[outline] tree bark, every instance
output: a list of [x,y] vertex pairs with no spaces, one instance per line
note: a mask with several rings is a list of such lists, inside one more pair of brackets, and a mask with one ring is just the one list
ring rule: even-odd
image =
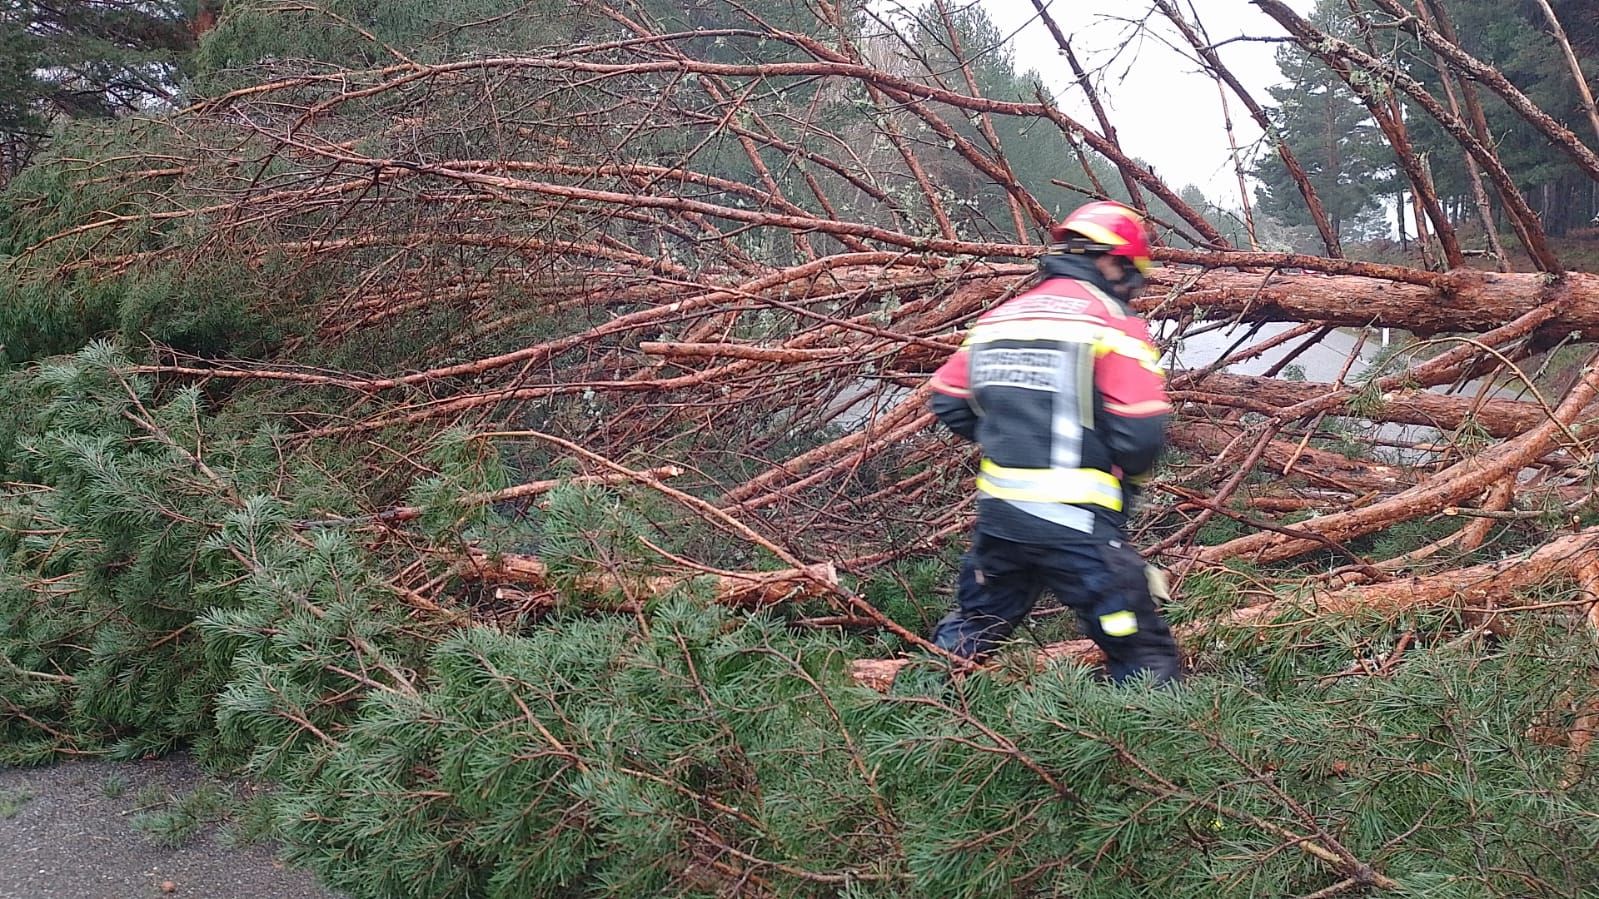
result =
[[1599,340],[1599,275],[1572,272],[1556,282],[1542,274],[1481,272],[1461,269],[1442,275],[1443,290],[1368,278],[1306,274],[1261,274],[1215,271],[1202,276],[1190,289],[1170,299],[1160,290],[1175,288],[1188,273],[1180,270],[1159,270],[1151,280],[1156,287],[1134,307],[1157,318],[1191,314],[1213,319],[1235,316],[1250,322],[1289,322],[1316,321],[1343,326],[1384,326],[1426,335],[1489,330],[1538,307],[1553,306],[1556,314],[1546,326],[1551,332],[1575,332],[1575,340]]
[[[1287,440],[1272,440],[1260,457],[1280,474],[1301,474],[1323,486],[1329,486],[1355,493],[1378,491],[1386,493],[1395,492],[1414,482],[1413,475],[1405,469],[1368,460],[1352,459],[1334,452],[1301,446]],[[1169,440],[1173,446],[1207,457],[1213,457],[1225,451],[1244,430],[1238,427],[1201,421],[1179,420],[1169,430]]]
[[[828,596],[838,584],[837,571],[830,562],[798,568],[753,572],[692,573],[645,577],[635,582],[609,574],[594,574],[578,578],[578,588],[586,592],[634,594],[641,593],[650,598],[660,596],[702,577],[712,577],[716,603],[744,608],[759,608],[798,598]],[[471,550],[461,569],[462,576],[481,581],[541,587],[548,587],[550,578],[549,570],[541,559],[523,555],[492,556],[480,550]]]
[[[1490,147],[1485,145],[1459,117],[1452,114],[1415,79],[1387,62],[1373,57],[1348,42],[1329,35],[1312,25],[1281,0],[1250,0],[1292,33],[1303,47],[1336,69],[1352,64],[1384,79],[1409,95],[1482,166],[1494,181],[1509,212],[1516,221],[1518,230],[1528,252],[1541,270],[1551,273],[1561,271],[1559,261],[1549,246],[1537,216],[1526,203],[1504,163]],[[1501,81],[1503,76],[1490,69]],[[1445,52],[1452,63],[1456,59]]]
[[1408,14],[1396,0],[1374,0],[1377,4],[1397,18],[1400,26],[1448,61],[1451,66],[1497,93],[1514,111],[1546,137],[1553,146],[1561,150],[1593,178],[1599,179],[1599,155],[1585,145],[1568,129],[1539,107],[1517,88],[1496,68],[1475,58],[1417,17]]
[[[1358,416],[1370,420],[1434,427],[1444,431],[1456,430],[1469,421],[1494,437],[1503,439],[1521,435],[1549,418],[1548,411],[1536,403],[1500,399],[1478,400],[1472,397],[1452,396],[1421,390],[1400,390],[1383,394],[1381,409]],[[1173,399],[1219,406],[1236,405],[1241,408],[1284,408],[1338,392],[1335,384],[1285,381],[1280,379],[1217,373],[1170,391]],[[1581,418],[1599,418],[1599,407],[1591,407]],[[1350,415],[1345,401],[1337,409],[1337,414]]]
[[1548,0],[1537,0],[1551,26],[1557,44],[1561,49],[1583,102],[1583,106],[1597,137],[1599,137],[1599,107],[1596,107],[1594,96],[1588,85],[1586,77],[1563,27]]

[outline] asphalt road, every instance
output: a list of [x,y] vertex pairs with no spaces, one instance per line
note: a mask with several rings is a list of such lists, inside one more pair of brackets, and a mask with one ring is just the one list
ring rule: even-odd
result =
[[322,889],[310,873],[284,868],[267,845],[232,849],[218,840],[215,825],[207,825],[178,849],[165,848],[133,825],[140,815],[159,803],[155,796],[185,796],[207,782],[205,776],[184,756],[140,762],[74,762],[32,769],[0,768],[0,899],[226,899],[339,899],[339,895]]

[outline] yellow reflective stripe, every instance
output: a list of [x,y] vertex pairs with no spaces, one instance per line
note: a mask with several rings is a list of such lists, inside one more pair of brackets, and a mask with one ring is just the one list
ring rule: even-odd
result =
[[1098,505],[1117,512],[1122,510],[1121,498],[1111,496],[1094,487],[1082,485],[1069,489],[1046,488],[1030,485],[1026,487],[1013,487],[998,483],[986,476],[978,475],[976,486],[980,493],[994,498],[1016,502],[1041,502],[1077,505]]
[[982,472],[1003,479],[1032,480],[1042,477],[1057,476],[1068,476],[1073,479],[1088,479],[1115,490],[1120,490],[1121,482],[1114,474],[1098,469],[1086,468],[1064,469],[1047,469],[1015,468],[1002,466],[990,459],[984,458],[981,463]]
[[977,481],[977,488],[981,493],[995,498],[1020,502],[1047,502],[1101,506],[1117,512],[1123,509],[1123,499],[1120,481],[1110,473],[1095,469],[1028,469],[1006,468],[984,458]]
[[1164,372],[1159,363],[1159,351],[1148,343],[1119,331],[1112,329],[1108,329],[1095,345],[1095,356],[1099,357],[1111,354],[1120,355],[1134,360],[1147,370],[1164,377]]
[[1159,363],[1159,353],[1156,348],[1141,340],[1118,330],[1106,329],[1095,344],[1096,357],[1114,353],[1147,363]]
[[1021,319],[1017,320],[977,324],[972,330],[968,340],[968,344],[978,344],[1009,340],[1020,341],[1053,341],[1070,343],[1093,344],[1100,339],[1106,329],[1101,325],[1090,322],[1067,321],[1044,319]]
[[1124,637],[1132,635],[1138,631],[1138,627],[1135,612],[1124,610],[1099,616],[1099,624],[1104,633],[1112,637]]
[[1104,405],[1105,411],[1126,416],[1139,417],[1145,417],[1171,411],[1171,407],[1169,403],[1163,400],[1151,400],[1130,404],[1123,404],[1107,402]]

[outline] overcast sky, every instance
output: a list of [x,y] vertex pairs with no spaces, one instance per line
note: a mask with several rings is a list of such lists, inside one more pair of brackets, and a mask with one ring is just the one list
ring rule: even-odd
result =
[[[1142,0],[1051,0],[1049,9],[1086,68],[1100,69],[1105,104],[1125,151],[1146,161],[1174,188],[1195,183],[1213,200],[1228,206],[1237,206],[1237,182],[1232,167],[1217,87],[1194,63],[1158,39],[1147,35],[1117,56],[1114,52],[1137,28],[1126,17],[1141,15],[1150,5]],[[1071,71],[1029,0],[980,0],[1004,33],[1012,33],[1017,69],[1037,69],[1085,125],[1097,127],[1080,91],[1070,90]],[[1245,0],[1179,0],[1197,12],[1213,43],[1239,36],[1282,36],[1282,28]],[[1273,56],[1279,44],[1239,41],[1220,48],[1222,60],[1263,105],[1271,102],[1264,88],[1281,81]],[[1261,133],[1235,97],[1227,97],[1239,146],[1249,152]],[[1162,36],[1189,49],[1159,14],[1150,20]],[[1287,0],[1300,13],[1308,12],[1315,0]]]

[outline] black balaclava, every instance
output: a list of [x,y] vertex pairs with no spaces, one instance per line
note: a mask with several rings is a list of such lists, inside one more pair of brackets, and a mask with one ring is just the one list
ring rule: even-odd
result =
[[1128,303],[1145,284],[1145,276],[1128,260],[1123,260],[1121,266],[1124,276],[1115,280],[1108,279],[1095,263],[1096,254],[1061,252],[1052,247],[1051,251],[1040,257],[1038,267],[1040,275],[1045,278],[1061,277],[1088,282],[1124,303]]

